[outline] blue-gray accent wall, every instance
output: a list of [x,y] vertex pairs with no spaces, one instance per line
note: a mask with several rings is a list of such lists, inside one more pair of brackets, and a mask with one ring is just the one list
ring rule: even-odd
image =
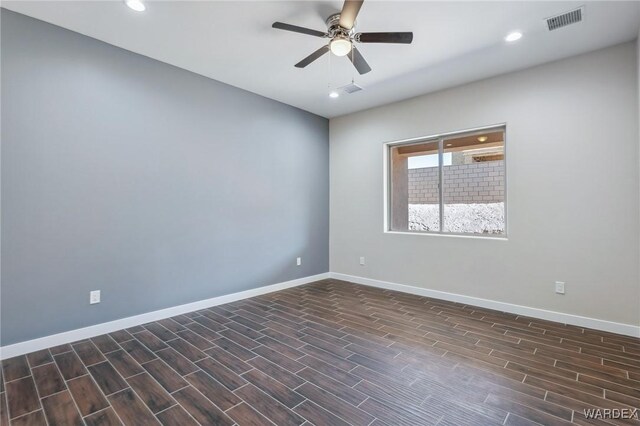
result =
[[[329,271],[329,120],[315,115],[26,16],[1,9],[1,137],[1,345],[5,345],[191,302]],[[89,306],[89,290],[102,290],[102,303]],[[302,266],[295,266],[297,256],[302,257]]]

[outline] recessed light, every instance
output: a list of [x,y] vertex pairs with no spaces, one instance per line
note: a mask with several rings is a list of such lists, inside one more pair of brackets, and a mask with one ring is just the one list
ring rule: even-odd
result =
[[505,37],[505,41],[510,42],[514,42],[522,38],[522,33],[520,32],[515,31],[510,33]]
[[445,145],[448,147],[453,146],[451,145],[453,144],[449,143]]
[[479,142],[486,142],[488,139],[488,137],[486,136],[481,136],[477,138]]
[[144,3],[140,0],[125,0],[125,4],[130,8],[135,11],[140,12],[146,11],[146,7]]
[[329,97],[332,98],[337,98],[339,97],[339,93],[335,91],[331,91],[329,94]]

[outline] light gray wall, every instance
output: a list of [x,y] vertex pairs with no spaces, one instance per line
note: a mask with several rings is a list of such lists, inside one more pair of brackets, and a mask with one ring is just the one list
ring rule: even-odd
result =
[[[163,308],[328,271],[328,120],[7,10],[2,10],[1,46],[2,74],[2,231],[1,341],[4,345]],[[89,290],[102,289],[102,304],[88,305]],[[302,256],[303,266],[295,267],[295,257]]]
[[[639,168],[637,66],[634,42],[610,48],[331,120],[330,124],[331,166],[331,271],[628,324],[640,325]],[[506,150],[507,158],[508,240],[390,234],[383,233],[383,142],[479,127],[507,122]],[[566,296],[554,295],[555,280],[566,281]],[[366,266],[359,266],[359,256],[366,256]]]

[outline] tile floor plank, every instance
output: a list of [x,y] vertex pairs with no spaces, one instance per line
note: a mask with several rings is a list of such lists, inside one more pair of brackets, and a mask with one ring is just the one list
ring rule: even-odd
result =
[[242,386],[247,383],[246,380],[221,364],[211,358],[207,358],[196,363],[196,365],[219,382],[231,390],[235,390],[237,388]]
[[176,372],[163,361],[159,359],[157,359],[150,362],[143,364],[143,368],[160,383],[161,386],[165,388],[168,392],[172,393],[188,385],[188,383]]
[[301,376],[294,374],[287,370],[262,357],[258,356],[248,362],[252,367],[256,368],[271,377],[277,380],[292,389],[296,388],[306,381]]
[[175,339],[177,336],[172,332],[157,322],[153,322],[144,325],[145,328],[153,334],[160,339],[165,342],[169,340]]
[[71,345],[76,352],[86,367],[87,366],[92,365],[104,361],[105,359],[103,355],[91,341],[87,341]]
[[227,415],[233,419],[238,425],[249,426],[273,426],[273,423],[252,408],[252,407],[245,403],[241,403],[227,411]]
[[76,354],[76,353],[72,351],[67,351],[69,352],[64,352],[58,355],[54,355],[54,359],[59,369],[65,380],[68,380],[87,374],[87,371],[84,365]]
[[132,388],[153,413],[157,413],[166,409],[176,404],[172,397],[151,376],[147,373],[143,373],[138,375],[131,377],[126,380]]
[[46,425],[46,422],[44,414],[42,410],[38,410],[38,411],[27,414],[15,419],[11,420],[11,426],[42,426]]
[[105,355],[108,360],[121,376],[126,379],[126,378],[142,373],[144,370],[140,364],[131,357],[126,351],[121,349],[114,351],[110,352]]
[[27,358],[30,366],[32,368],[48,363],[53,362],[53,359],[48,349],[44,349],[38,351],[27,354]]
[[127,383],[125,381],[113,367],[109,362],[103,362],[88,367],[89,371],[104,394],[108,396],[113,393],[118,392],[128,387]]
[[140,399],[132,390],[129,388],[113,394],[108,397],[108,400],[118,416],[125,425],[160,425],[158,421]]
[[252,384],[248,384],[233,392],[263,415],[268,418],[277,425],[300,425],[306,420],[263,392]]
[[235,373],[239,375],[248,371],[253,368],[249,364],[243,361],[220,347],[216,346],[205,351],[206,354],[215,360],[231,370]]
[[168,364],[176,371],[183,376],[194,372],[198,370],[197,364],[193,363],[179,353],[174,349],[170,347],[166,348],[156,352],[156,355],[163,360]]
[[157,358],[157,357],[141,343],[138,340],[132,339],[131,340],[120,342],[120,346],[133,358],[140,364],[151,361]]
[[114,351],[119,350],[120,347],[112,337],[107,334],[101,335],[90,339],[94,345],[98,348],[98,350],[104,354]]
[[283,384],[256,369],[254,369],[242,375],[242,377],[267,394],[289,408],[292,408],[301,403],[305,398],[297,392],[292,390]]
[[82,426],[84,423],[69,392],[67,391],[63,391],[42,399],[42,404],[47,421],[49,426]]
[[197,390],[217,406],[224,411],[240,403],[242,401],[234,394],[219,382],[204,372],[202,371],[198,371],[185,377],[186,380]]
[[196,390],[192,387],[188,387],[174,393],[173,396],[192,417],[202,425],[232,425],[235,423],[222,411]]
[[109,405],[105,397],[90,375],[86,375],[68,381],[67,385],[82,415],[86,416],[104,409]]
[[102,410],[88,416],[84,418],[86,426],[118,426],[122,425],[122,423],[112,408],[108,406],[108,408]]
[[108,334],[112,339],[118,343],[120,343],[133,339],[133,336],[130,334],[125,330],[119,330]]
[[54,356],[62,353],[71,351],[72,349],[70,344],[62,344],[49,348],[49,352],[50,352],[52,356]]
[[180,337],[175,339],[167,342],[165,342],[181,355],[188,359],[188,360],[192,362],[196,362],[202,359],[207,358],[207,354],[206,354]]
[[148,330],[144,329],[145,330],[133,334],[134,338],[136,339],[150,350],[150,351],[155,352],[164,349],[168,347],[164,341],[159,338]]
[[6,383],[6,393],[9,417],[12,419],[39,409],[40,407],[40,402],[37,393],[34,381],[32,376],[28,376]]
[[185,328],[185,329],[175,333],[180,337],[186,341],[200,350],[204,351],[216,345],[214,343],[204,338],[190,330]]
[[157,415],[158,420],[162,423],[163,426],[200,426],[180,405],[176,405],[162,412]]
[[28,376],[31,374],[26,356],[22,355],[8,359],[2,361],[2,366],[4,381],[9,382],[21,378]]
[[65,390],[66,386],[62,377],[55,363],[49,363],[31,369],[35,381],[36,387],[39,393],[40,398],[43,398],[52,394]]
[[293,410],[304,418],[309,420],[312,424],[319,425],[346,426],[351,426],[347,422],[337,417],[330,412],[314,403],[309,401],[305,401]]

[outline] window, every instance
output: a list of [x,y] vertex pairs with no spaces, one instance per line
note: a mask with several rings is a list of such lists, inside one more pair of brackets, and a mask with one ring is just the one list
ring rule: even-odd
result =
[[506,236],[505,205],[506,200],[505,135],[505,126],[500,126],[473,131],[434,136],[411,142],[390,143],[385,145],[387,162],[388,194],[386,205],[388,221],[386,231]]

